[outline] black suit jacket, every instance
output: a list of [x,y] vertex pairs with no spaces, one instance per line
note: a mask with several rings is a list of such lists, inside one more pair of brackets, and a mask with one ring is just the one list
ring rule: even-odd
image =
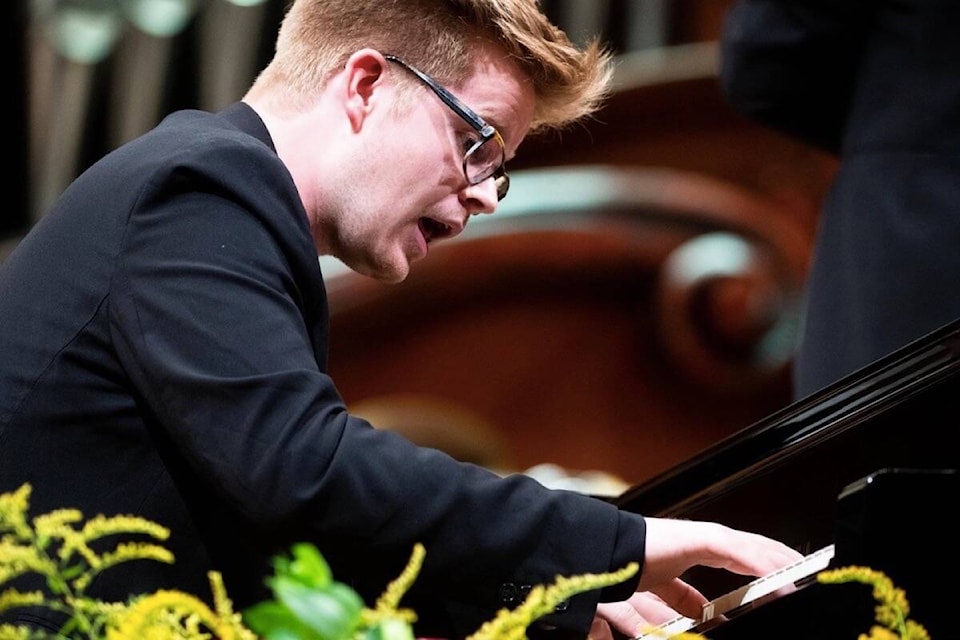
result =
[[[547,490],[526,476],[504,479],[351,417],[326,371],[328,314],[325,290],[306,217],[289,173],[277,157],[265,126],[251,109],[240,102],[219,114],[188,111],[172,114],[154,130],[104,157],[75,181],[0,268],[0,491],[11,491],[27,481],[33,485],[32,514],[73,506],[90,518],[98,513],[139,515],[170,528],[175,565],[136,561],[105,572],[92,593],[110,600],[169,587],[208,597],[207,570],[218,569],[238,610],[269,597],[262,580],[272,570],[268,559],[301,539],[316,543],[339,579],[354,586],[369,603],[398,575],[417,541],[426,545],[426,562],[406,605],[419,610],[419,633],[465,636],[494,614],[521,585],[552,582],[555,576],[614,570],[642,557],[646,536],[642,518],[587,496]],[[582,633],[588,629],[598,593],[575,597],[569,608],[543,620]],[[608,589],[603,597],[621,599],[630,594],[636,581]]]
[[840,155],[840,170],[823,205],[809,280],[804,327],[794,370],[796,397],[805,396],[960,316],[960,24],[960,4],[954,0],[880,0],[872,3],[847,0],[742,0],[733,6],[727,18],[722,45],[721,81],[733,105],[760,121]]

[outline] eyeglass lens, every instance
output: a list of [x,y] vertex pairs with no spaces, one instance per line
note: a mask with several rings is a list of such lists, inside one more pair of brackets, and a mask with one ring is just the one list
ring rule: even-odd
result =
[[509,180],[504,169],[504,152],[499,136],[496,134],[481,141],[467,152],[464,159],[464,169],[469,182],[473,184],[477,184],[493,176],[497,189],[498,200],[504,198],[509,188]]

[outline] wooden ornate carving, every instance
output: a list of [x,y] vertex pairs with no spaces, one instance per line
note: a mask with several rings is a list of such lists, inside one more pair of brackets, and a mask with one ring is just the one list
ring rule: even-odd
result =
[[[818,205],[833,172],[832,160],[742,120],[725,105],[712,72],[716,49],[699,45],[657,57],[624,58],[615,95],[595,119],[562,135],[529,140],[511,167],[512,191],[495,216],[478,216],[459,239],[436,246],[401,285],[382,285],[325,263],[333,313],[331,367],[343,395],[353,407],[376,406],[379,426],[391,427],[389,397],[409,425],[409,402],[449,406],[449,428],[490,446],[494,467],[519,470],[548,461],[572,470],[601,469],[636,484],[789,403],[789,359]],[[444,423],[444,412],[423,412],[424,421]]]

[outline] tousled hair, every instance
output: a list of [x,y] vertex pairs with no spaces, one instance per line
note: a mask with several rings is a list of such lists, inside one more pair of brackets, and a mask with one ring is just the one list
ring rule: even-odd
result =
[[445,83],[457,84],[469,75],[474,52],[485,42],[492,42],[504,50],[531,81],[536,101],[530,132],[560,128],[595,111],[606,97],[612,72],[612,55],[595,38],[579,48],[542,13],[537,0],[292,0],[279,31],[274,58],[256,80],[254,87],[283,91],[288,105],[301,106],[312,99],[323,87],[328,77],[343,65],[352,53],[366,46],[395,55]]

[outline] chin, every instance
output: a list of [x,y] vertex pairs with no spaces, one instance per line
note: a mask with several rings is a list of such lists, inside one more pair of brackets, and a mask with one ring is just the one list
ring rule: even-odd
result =
[[410,263],[404,259],[394,263],[380,265],[372,276],[383,282],[392,284],[401,282],[406,279],[410,271]]
[[389,273],[377,278],[381,281],[388,284],[398,284],[405,280],[410,270],[405,270],[401,273],[393,272]]
[[348,262],[344,261],[350,269],[359,274],[386,283],[398,283],[403,281],[409,273],[411,263],[402,252],[396,260],[381,260],[377,261],[367,260],[356,260]]

